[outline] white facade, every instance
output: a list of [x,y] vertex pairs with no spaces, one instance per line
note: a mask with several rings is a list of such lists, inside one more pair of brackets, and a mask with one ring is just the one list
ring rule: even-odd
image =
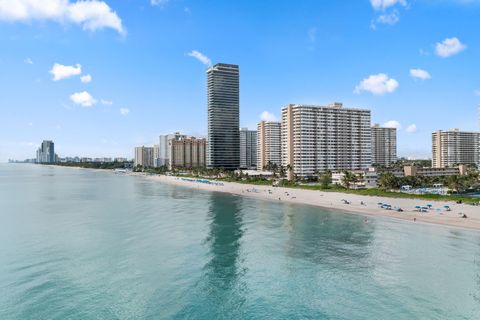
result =
[[434,168],[441,168],[452,167],[459,164],[472,164],[480,166],[480,133],[476,132],[463,132],[456,129],[445,131],[437,131],[432,134],[432,164]]
[[159,167],[163,166],[167,166],[169,165],[168,160],[171,156],[169,154],[170,150],[168,142],[170,139],[174,139],[176,135],[179,135],[179,132],[174,134],[160,135],[159,138],[159,145],[158,153],[157,164]]
[[137,166],[139,165],[145,167],[153,167],[154,165],[154,156],[153,147],[147,147],[141,146],[143,147],[136,147],[135,150],[135,156],[134,165]]
[[257,129],[257,170],[262,170],[270,162],[273,164],[281,165],[281,122],[271,122],[263,121],[258,124]]
[[293,173],[302,179],[314,176],[317,172],[349,170],[366,170],[371,164],[371,110],[344,108],[339,102],[325,107],[319,106],[291,104],[282,109],[281,147],[282,166],[290,165],[293,169]]

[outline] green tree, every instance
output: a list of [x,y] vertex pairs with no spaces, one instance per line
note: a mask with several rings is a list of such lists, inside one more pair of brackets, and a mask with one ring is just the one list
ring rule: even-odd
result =
[[320,184],[323,189],[327,189],[332,183],[332,172],[328,170],[329,171],[327,171],[320,175],[319,180]]
[[386,190],[393,189],[397,189],[399,186],[399,179],[391,173],[389,172],[383,174],[382,175],[379,179],[378,183],[380,187]]

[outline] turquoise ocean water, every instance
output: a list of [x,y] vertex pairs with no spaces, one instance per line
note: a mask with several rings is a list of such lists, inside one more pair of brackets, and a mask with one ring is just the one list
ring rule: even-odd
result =
[[91,171],[30,165],[0,165],[0,320],[19,319],[480,319],[480,233],[378,218],[364,224],[363,217],[304,206],[284,204],[166,185],[141,178]]

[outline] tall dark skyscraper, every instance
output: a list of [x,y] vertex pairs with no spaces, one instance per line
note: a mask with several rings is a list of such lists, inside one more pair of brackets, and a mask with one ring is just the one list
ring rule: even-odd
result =
[[240,165],[240,143],[239,120],[239,69],[238,65],[224,64],[219,63],[207,69],[208,87],[208,134],[207,167],[212,168],[237,169]]

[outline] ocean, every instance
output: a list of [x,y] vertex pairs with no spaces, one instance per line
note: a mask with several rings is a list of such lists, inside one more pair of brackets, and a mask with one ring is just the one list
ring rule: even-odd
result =
[[360,216],[307,206],[264,201],[225,194],[163,184],[140,177],[118,175],[108,172],[22,164],[0,164],[0,319],[341,319],[480,319],[480,232],[476,232],[382,218],[369,218],[369,224]]

